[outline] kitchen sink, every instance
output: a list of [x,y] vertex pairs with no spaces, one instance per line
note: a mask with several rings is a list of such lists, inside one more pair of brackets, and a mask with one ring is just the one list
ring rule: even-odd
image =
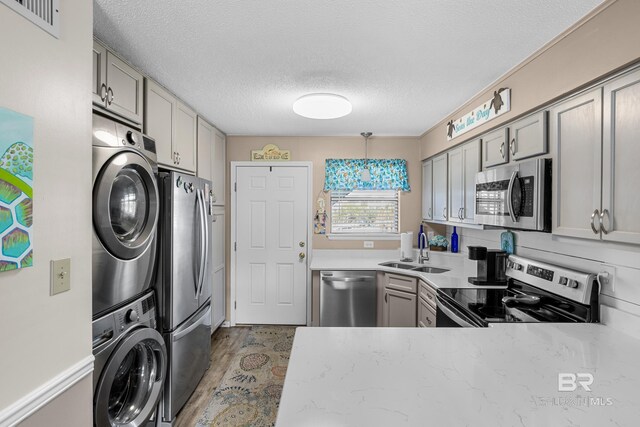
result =
[[404,269],[411,270],[415,268],[415,265],[402,263],[393,261],[388,261],[390,262],[384,262],[379,264],[379,265],[387,267]]
[[447,272],[449,271],[448,269],[438,268],[436,267],[425,266],[421,267],[413,268],[410,270],[415,271],[427,273],[436,274]]

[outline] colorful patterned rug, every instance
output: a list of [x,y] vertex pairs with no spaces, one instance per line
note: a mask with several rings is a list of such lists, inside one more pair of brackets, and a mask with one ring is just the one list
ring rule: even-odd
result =
[[233,360],[207,407],[195,427],[238,427],[242,426],[259,427],[271,427],[275,425],[276,417],[295,332],[295,327],[283,326],[253,326],[240,350]]

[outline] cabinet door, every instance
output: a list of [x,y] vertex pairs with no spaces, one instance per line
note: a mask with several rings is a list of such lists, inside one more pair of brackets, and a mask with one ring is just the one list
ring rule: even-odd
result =
[[447,220],[447,152],[433,159],[433,219],[438,220]]
[[213,270],[215,270],[225,266],[225,214],[224,207],[219,207],[217,206],[213,208],[212,215],[212,238],[213,242],[212,246],[212,259],[211,259]]
[[145,79],[145,111],[144,132],[155,140],[156,144],[157,158],[159,164],[164,166],[175,167],[172,145],[174,130],[176,103],[176,99],[170,93],[153,81],[149,79]]
[[199,116],[198,115],[197,122],[197,176],[201,178],[206,179],[213,182],[212,170],[213,156],[214,130],[212,126]]
[[640,70],[614,80],[604,86],[603,103],[603,159],[602,206],[602,239],[606,240],[639,244],[640,240],[640,198],[637,194],[640,181]]
[[586,238],[599,239],[600,235],[595,215],[595,224],[591,223],[592,214],[599,212],[601,205],[601,168],[602,92],[601,88],[568,100],[553,107],[550,111],[550,134],[551,148],[554,155],[553,170],[553,234]]
[[542,111],[517,121],[509,126],[509,136],[511,139],[509,145],[512,160],[519,160],[547,153],[547,111]]
[[463,196],[464,181],[463,166],[463,152],[461,147],[448,152],[448,209],[447,209],[449,221],[458,222],[462,222]]
[[107,52],[106,75],[106,83],[108,88],[107,101],[107,108],[117,114],[136,123],[143,123],[143,76],[130,66],[118,58],[110,52]]
[[481,140],[476,140],[466,144],[461,148],[463,163],[462,168],[463,172],[462,193],[461,220],[466,223],[475,223],[475,203],[476,181],[476,176],[480,169],[481,158],[480,147]]
[[212,285],[213,286],[212,293],[212,300],[211,304],[212,308],[211,320],[212,324],[212,335],[216,328],[225,321],[226,313],[225,267],[223,267],[213,272]]
[[508,128],[503,128],[487,134],[482,137],[482,159],[483,157],[482,166],[485,168],[507,163],[509,162],[508,137]]
[[175,136],[173,142],[173,150],[176,154],[176,167],[182,169],[192,172],[196,171],[196,149],[197,142],[196,138],[197,128],[197,113],[179,101],[176,102],[176,109]]
[[93,43],[93,66],[92,87],[93,103],[105,107],[106,95],[107,95],[106,78],[106,71],[107,51],[105,47],[95,41]]
[[417,321],[416,313],[417,309],[416,301],[417,299],[416,295],[390,289],[386,289],[385,297],[387,308],[387,322],[386,326],[391,327],[416,327]]
[[433,219],[433,191],[432,184],[433,186],[432,174],[433,164],[431,160],[423,161],[422,168],[422,220],[429,220]]
[[225,205],[225,195],[226,191],[225,187],[226,167],[226,136],[214,128],[213,156],[212,171],[213,193],[213,203],[217,205]]
[[418,302],[418,327],[436,327],[436,314],[434,309],[423,299],[419,297]]

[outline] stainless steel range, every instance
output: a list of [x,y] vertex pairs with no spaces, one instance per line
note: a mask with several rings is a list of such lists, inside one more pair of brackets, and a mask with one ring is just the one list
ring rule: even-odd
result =
[[518,322],[551,322],[566,323],[599,322],[599,287],[595,275],[517,256],[511,255],[507,261],[506,272],[508,279],[508,287],[501,289],[476,289],[472,288],[456,289],[437,289],[437,308],[436,327],[485,327],[493,323]]

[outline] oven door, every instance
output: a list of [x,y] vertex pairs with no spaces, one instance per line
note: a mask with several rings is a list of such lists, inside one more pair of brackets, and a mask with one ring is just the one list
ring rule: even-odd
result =
[[437,298],[436,327],[483,327],[485,326],[462,311],[445,299],[438,295]]

